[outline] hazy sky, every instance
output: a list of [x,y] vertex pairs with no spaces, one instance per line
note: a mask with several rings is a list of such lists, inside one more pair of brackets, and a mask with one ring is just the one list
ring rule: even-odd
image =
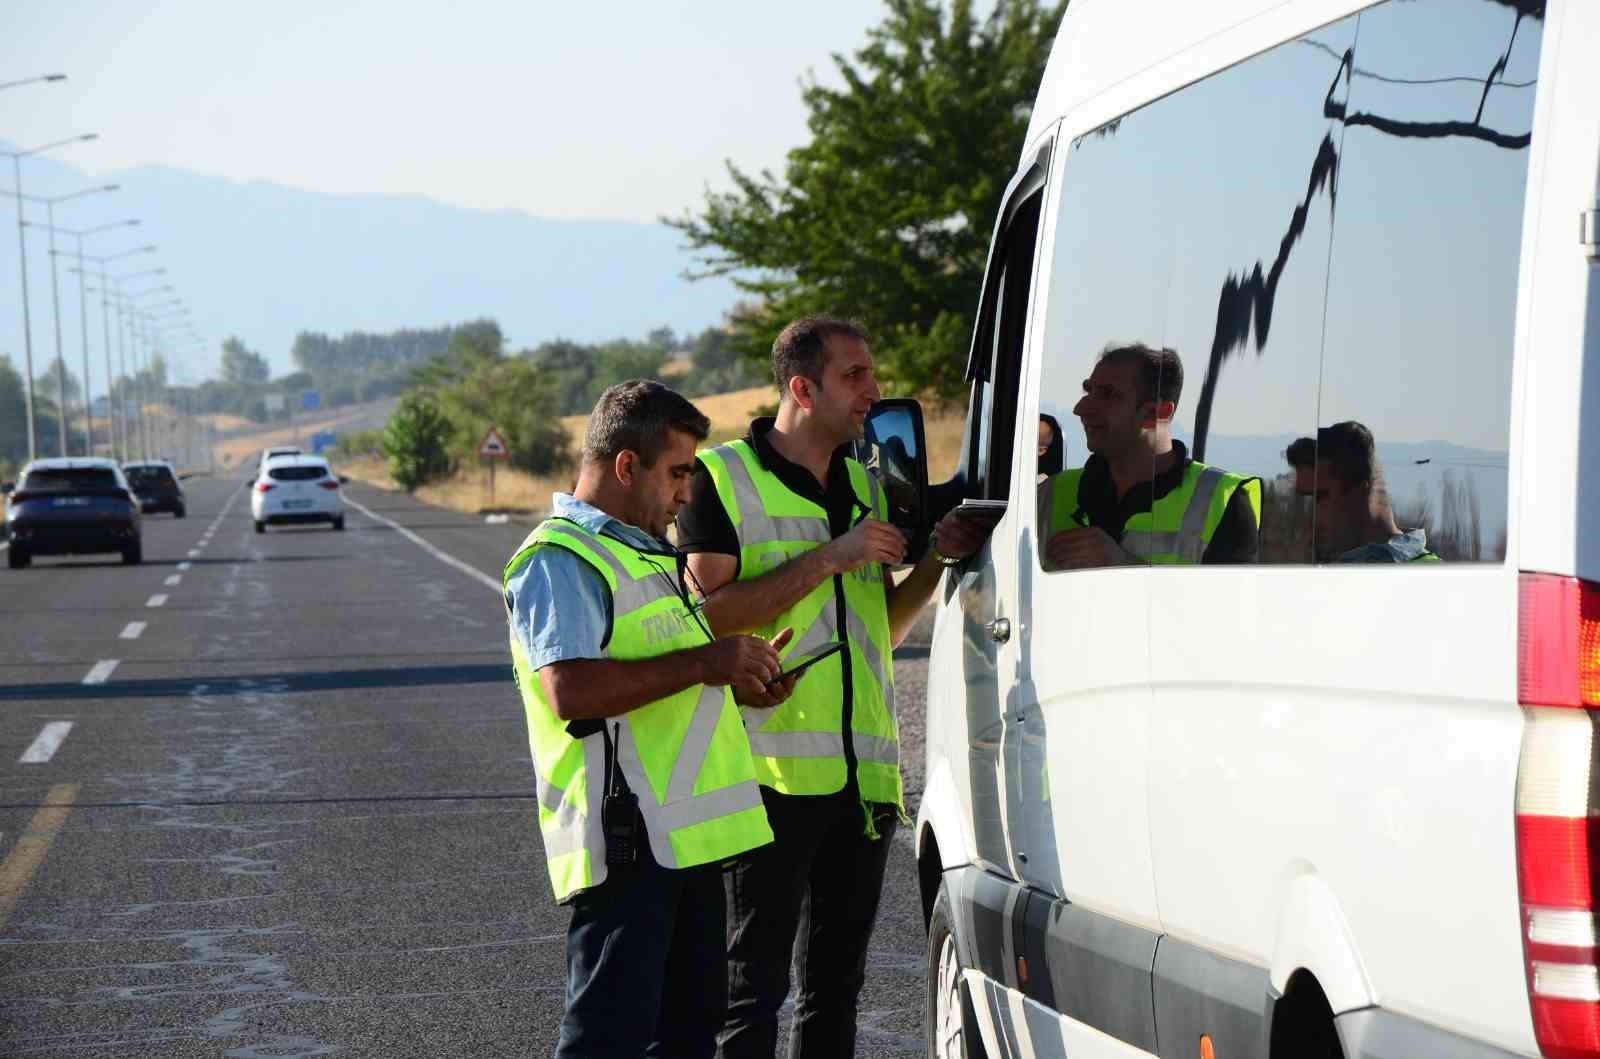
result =
[[724,158],[748,168],[781,165],[784,151],[807,138],[798,84],[809,69],[832,81],[831,51],[855,51],[884,12],[875,0],[820,0],[792,5],[706,0],[629,4],[465,1],[418,4],[289,0],[258,6],[184,0],[153,4],[115,4],[102,0],[12,0],[0,40],[0,82],[59,70],[70,81],[0,91],[0,137],[29,147],[83,132],[100,132],[100,141],[63,150],[61,159],[100,174],[149,163],[333,193],[421,194],[458,207],[523,210],[544,217],[649,220],[699,204],[706,186],[724,187]]

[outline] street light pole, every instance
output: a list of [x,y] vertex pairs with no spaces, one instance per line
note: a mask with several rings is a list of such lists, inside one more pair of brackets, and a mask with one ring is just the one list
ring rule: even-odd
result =
[[[119,401],[115,386],[116,373],[113,366],[110,324],[110,308],[111,296],[106,269],[108,263],[143,253],[153,252],[156,248],[152,243],[115,254],[101,256],[83,255],[98,264],[99,287],[88,290],[100,293],[105,349],[109,421],[112,431],[112,445],[114,454],[125,463],[128,459],[128,433],[125,391]],[[121,348],[122,338],[121,307],[118,303],[118,335],[119,355],[125,384],[127,380],[125,349]],[[123,223],[138,224],[137,220]],[[86,271],[80,267],[80,276]],[[117,436],[120,423],[120,438]]]
[[[33,368],[31,338],[31,322],[28,298],[25,231],[20,160],[24,157],[69,144],[96,139],[97,134],[87,134],[82,136],[54,142],[19,152],[7,152],[13,160],[15,190],[17,194],[17,213],[19,244],[20,277],[25,355],[25,397],[29,455],[30,462],[37,457],[37,439],[33,384]],[[64,79],[64,75],[47,75],[45,80]]]
[[[62,342],[55,237],[57,229],[54,224],[53,209],[56,204],[86,195],[117,190],[119,185],[111,184],[81,190],[64,195],[42,198],[46,206],[49,247],[52,298],[55,338],[57,395],[59,408],[58,433],[62,457],[70,455],[67,438],[68,402],[66,392],[66,372]],[[87,455],[92,448],[92,430],[86,411],[85,424]],[[87,395],[88,381],[86,376],[83,382]],[[19,187],[17,194],[21,198],[22,194]]]

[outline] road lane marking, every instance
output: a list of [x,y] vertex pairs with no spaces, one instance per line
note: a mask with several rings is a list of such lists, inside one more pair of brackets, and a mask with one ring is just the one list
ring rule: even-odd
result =
[[115,659],[97,661],[81,682],[86,685],[93,685],[105,683],[119,664],[119,660]]
[[188,561],[185,561],[178,563],[176,569],[180,571],[189,571],[192,567],[192,563]]
[[442,562],[459,570],[492,589],[498,594],[504,593],[501,583],[474,567],[448,554],[392,520],[377,514],[359,502],[346,496],[345,501],[367,516],[393,529]]
[[148,625],[144,622],[130,622],[120,634],[120,638],[126,640],[137,640]]
[[73,722],[58,721],[46,724],[37,737],[18,760],[20,764],[48,763],[73,727]]
[[4,542],[0,542],[0,552],[6,551],[10,546],[10,541],[8,540]]
[[156,594],[151,596],[147,602],[146,606],[150,608],[155,608],[163,606],[168,598],[168,594]]
[[181,575],[173,574],[164,579],[164,585],[169,586],[177,586],[181,581]]
[[199,549],[190,549],[187,553],[188,558],[193,558],[198,557],[200,553]]
[[9,916],[44,860],[54,839],[69,815],[78,790],[78,784],[69,783],[52,786],[45,800],[0,867],[0,929],[4,928]]

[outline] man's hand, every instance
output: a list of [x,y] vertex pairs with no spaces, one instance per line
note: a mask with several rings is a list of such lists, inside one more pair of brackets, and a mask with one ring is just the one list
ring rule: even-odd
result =
[[[762,708],[775,707],[788,699],[800,674],[792,674],[779,681],[757,681],[742,679],[734,683],[733,690],[735,700],[739,705]],[[775,653],[782,650],[793,638],[793,627],[786,627],[769,642]]]
[[942,518],[934,528],[933,537],[934,546],[941,555],[954,559],[964,559],[976,552],[991,533],[999,515],[990,518],[959,515],[953,510]]
[[891,523],[874,518],[866,518],[844,535],[824,545],[831,565],[836,573],[848,573],[873,563],[895,565],[904,560],[906,541],[900,530]]
[[704,669],[704,683],[712,686],[763,687],[782,671],[777,651],[766,639],[742,634],[722,637],[698,649]]
[[1085,527],[1062,531],[1051,537],[1046,543],[1045,556],[1050,569],[1087,569],[1137,563],[1136,559],[1122,548],[1103,530],[1097,527]]

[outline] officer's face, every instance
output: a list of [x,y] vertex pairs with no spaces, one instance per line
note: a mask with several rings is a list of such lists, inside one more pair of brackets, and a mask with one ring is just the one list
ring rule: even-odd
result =
[[820,385],[813,384],[809,387],[813,403],[811,411],[813,419],[841,444],[863,437],[866,418],[873,404],[882,397],[875,376],[875,364],[866,343],[847,336],[837,335],[829,339]]
[[689,433],[669,428],[666,445],[652,467],[645,467],[641,461],[635,462],[632,485],[635,524],[655,536],[664,537],[677,512],[688,501],[690,481],[695,468],[696,439]]
[[1117,361],[1100,361],[1083,384],[1084,394],[1072,411],[1082,422],[1087,449],[1108,457],[1115,457],[1136,445],[1141,437],[1141,425],[1148,416],[1153,415],[1153,401],[1141,406],[1137,397],[1135,364]]
[[1315,550],[1320,559],[1331,559],[1359,545],[1361,541],[1363,523],[1368,509],[1368,486],[1365,482],[1341,483],[1331,463],[1319,460],[1314,486],[1315,506]]

